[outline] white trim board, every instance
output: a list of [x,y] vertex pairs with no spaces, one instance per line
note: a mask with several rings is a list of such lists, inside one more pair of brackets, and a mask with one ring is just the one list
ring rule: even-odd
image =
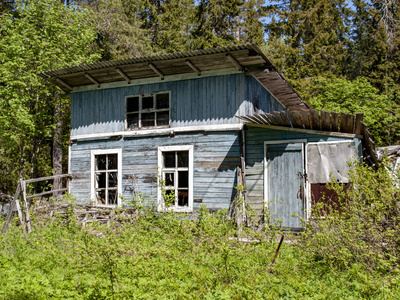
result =
[[201,72],[200,76],[195,73],[186,73],[182,74],[165,76],[163,80],[159,77],[153,77],[141,79],[132,80],[129,85],[125,80],[107,83],[101,83],[99,87],[95,84],[78,87],[74,87],[72,93],[103,89],[134,86],[148,84],[178,81],[194,79],[198,79],[200,77],[208,77],[228,75],[239,74],[243,74],[243,72],[236,69],[238,68],[230,68],[221,70],[207,71]]
[[118,136],[130,138],[139,137],[153,136],[168,135],[173,135],[177,133],[201,132],[220,131],[238,131],[242,130],[244,125],[242,122],[238,124],[229,124],[209,125],[191,126],[171,128],[147,129],[134,130],[118,131],[119,132],[101,133],[87,134],[71,136],[69,140],[76,141],[85,141],[105,139],[109,139],[113,137]]
[[193,154],[194,146],[192,145],[177,145],[175,146],[164,146],[158,147],[158,165],[157,188],[157,210],[162,212],[165,208],[162,199],[161,189],[159,180],[162,176],[162,170],[163,160],[162,153],[168,151],[189,151],[188,173],[189,171],[189,184],[188,191],[189,195],[188,202],[188,207],[180,207],[176,206],[168,208],[168,210],[173,210],[177,212],[193,212],[193,176],[194,158]]
[[247,126],[252,127],[262,128],[275,130],[286,131],[303,133],[317,135],[315,134],[335,137],[354,138],[363,139],[362,135],[353,134],[349,133],[333,132],[327,131],[323,131],[308,129],[304,129],[288,127],[283,126],[269,125],[264,124],[246,123]]
[[97,205],[96,197],[95,192],[95,157],[96,155],[107,154],[117,154],[118,160],[118,181],[117,186],[118,198],[118,202],[117,206],[121,206],[121,202],[122,188],[122,148],[117,148],[119,149],[112,149],[92,150],[91,153],[91,177],[90,181],[91,183],[91,200],[94,205],[101,207],[115,207],[115,205]]

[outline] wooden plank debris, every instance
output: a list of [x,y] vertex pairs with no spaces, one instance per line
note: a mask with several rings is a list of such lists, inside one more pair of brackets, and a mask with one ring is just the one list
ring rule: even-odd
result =
[[284,122],[281,115],[279,111],[273,111],[273,115],[275,118],[278,124],[279,125],[283,125],[284,123]]
[[331,131],[330,113],[326,111],[322,110],[320,111],[321,129],[321,130],[326,131]]
[[362,127],[363,117],[364,117],[363,113],[357,113],[356,115],[355,128],[354,133],[358,135],[361,135],[362,133]]
[[338,132],[339,124],[339,114],[336,112],[332,111],[331,114],[331,131],[336,132]]
[[313,109],[310,109],[310,125],[312,130],[320,130],[320,121],[319,112]]
[[354,116],[352,114],[348,114],[343,112],[341,112],[340,117],[340,126],[339,128],[340,132],[347,133],[353,133],[353,129],[354,125],[353,124],[354,120]]

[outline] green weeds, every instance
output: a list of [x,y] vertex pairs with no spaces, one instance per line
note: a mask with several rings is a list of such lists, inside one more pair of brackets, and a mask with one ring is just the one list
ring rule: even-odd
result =
[[[249,242],[242,242],[237,237],[238,230],[233,221],[226,218],[226,210],[211,214],[204,206],[199,210],[196,222],[185,215],[174,213],[156,213],[149,211],[130,222],[113,221],[109,226],[92,223],[83,227],[75,221],[71,208],[66,216],[59,215],[44,221],[37,217],[33,219],[33,232],[26,236],[20,227],[12,226],[8,232],[0,236],[0,273],[5,280],[0,281],[0,297],[7,299],[268,299],[398,299],[400,295],[400,278],[398,268],[398,254],[397,216],[395,207],[397,191],[391,189],[392,185],[376,185],[380,189],[363,193],[362,181],[353,181],[356,189],[347,192],[341,214],[334,212],[321,218],[315,215],[302,236],[286,236],[286,241],[292,241],[282,245],[276,264],[271,265],[278,243],[279,231],[268,229],[257,231],[244,226],[240,237],[247,237]],[[384,182],[385,176],[367,178],[368,174],[354,173],[373,182]],[[367,200],[367,195],[375,197],[373,203]],[[348,206],[354,198],[354,207]]]

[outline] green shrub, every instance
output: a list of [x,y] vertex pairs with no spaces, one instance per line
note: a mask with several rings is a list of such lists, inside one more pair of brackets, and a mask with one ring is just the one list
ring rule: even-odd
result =
[[314,253],[314,258],[335,268],[348,269],[354,264],[362,264],[367,272],[376,270],[382,272],[397,271],[400,257],[400,194],[397,185],[396,174],[389,169],[389,161],[385,161],[376,172],[366,165],[359,166],[353,165],[350,174],[350,189],[344,189],[340,183],[330,183],[330,187],[338,194],[339,209],[330,207],[326,213],[326,207],[317,206],[313,208],[311,221],[305,224],[306,230],[303,236],[303,242],[299,244],[304,250]]

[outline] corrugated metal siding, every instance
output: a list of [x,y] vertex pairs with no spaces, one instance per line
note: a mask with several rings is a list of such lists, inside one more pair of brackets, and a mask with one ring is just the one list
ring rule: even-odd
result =
[[223,124],[232,124],[242,122],[233,116],[238,115],[245,115],[252,114],[258,110],[265,112],[271,112],[275,110],[284,110],[283,106],[272,97],[267,90],[252,77],[241,74],[209,77],[173,82],[169,82],[136,86],[131,86],[109,89],[95,90],[86,92],[72,93],[72,99],[71,118],[72,136],[85,134],[102,133],[121,131],[125,130],[125,97],[130,95],[143,94],[154,92],[171,91],[171,115],[172,127]]
[[[236,183],[236,167],[239,163],[240,152],[238,138],[236,132],[225,133],[192,134],[178,135],[172,138],[168,137],[140,138],[112,141],[78,142],[73,144],[71,150],[71,173],[73,177],[71,184],[71,191],[79,203],[84,203],[90,199],[90,191],[91,179],[90,168],[91,150],[122,148],[123,196],[126,200],[131,200],[134,192],[139,192],[148,196],[155,204],[157,200],[157,182],[156,178],[157,160],[157,150],[159,146],[182,145],[194,145],[194,199],[202,199],[202,203],[194,202],[194,209],[199,208],[201,204],[206,204],[208,208],[228,208],[234,194],[234,187]],[[136,176],[138,191],[135,190],[136,186],[130,176]]]
[[[282,140],[283,143],[285,140],[302,139],[307,139],[308,142],[335,141],[348,140],[350,138],[333,137],[322,135],[316,135],[301,133],[286,131],[275,130],[260,128],[255,128],[249,127],[246,133],[246,183],[249,203],[260,212],[263,208],[264,188],[263,175],[264,177],[264,141]],[[359,154],[361,157],[361,141],[358,139],[354,139],[356,146],[359,150]]]

